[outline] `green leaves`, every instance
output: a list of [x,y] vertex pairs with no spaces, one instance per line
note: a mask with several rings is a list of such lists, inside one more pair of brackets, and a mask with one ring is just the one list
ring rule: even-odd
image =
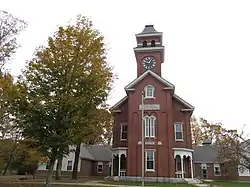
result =
[[112,87],[114,76],[111,69],[106,61],[106,51],[103,38],[97,30],[93,29],[91,21],[82,16],[78,16],[77,22],[73,25],[68,25],[64,27],[59,27],[52,37],[48,37],[48,45],[40,47],[36,51],[33,59],[28,61],[26,70],[24,72],[24,79],[19,79],[18,86],[22,93],[19,98],[18,110],[19,112],[19,124],[21,125],[24,136],[34,141],[40,151],[46,156],[50,158],[57,158],[69,152],[69,146],[75,143],[76,129],[82,129],[83,126],[88,126],[81,121],[106,100],[108,94]]

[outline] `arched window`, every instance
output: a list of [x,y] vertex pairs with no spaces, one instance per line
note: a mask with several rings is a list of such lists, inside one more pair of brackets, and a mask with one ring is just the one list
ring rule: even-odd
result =
[[155,40],[152,40],[151,43],[151,47],[155,47]]
[[145,129],[144,133],[145,137],[152,138],[156,137],[155,136],[155,129],[156,117],[152,115],[150,116],[145,116],[144,119],[144,129],[145,127],[144,131]]
[[147,47],[147,41],[143,41],[143,47]]
[[155,88],[153,86],[149,85],[144,88],[145,94],[145,98],[154,98],[154,96]]

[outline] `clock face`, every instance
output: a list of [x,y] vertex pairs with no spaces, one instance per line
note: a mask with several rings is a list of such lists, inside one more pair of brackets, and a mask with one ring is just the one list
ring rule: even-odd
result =
[[147,56],[143,58],[142,63],[143,67],[148,70],[154,68],[156,63],[156,61],[154,57],[150,56]]

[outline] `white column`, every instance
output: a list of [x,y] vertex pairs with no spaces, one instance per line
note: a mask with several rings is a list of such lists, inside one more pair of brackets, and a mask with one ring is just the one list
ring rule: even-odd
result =
[[114,175],[113,170],[113,161],[114,157],[112,152],[112,154],[111,167],[111,176],[113,176]]
[[120,171],[121,165],[120,167],[121,163],[121,155],[119,153],[118,158],[118,175],[120,178]]
[[193,162],[192,158],[190,158],[190,162],[191,170],[191,177],[192,179],[194,174],[193,171]]
[[181,170],[182,178],[184,178],[184,171],[183,160],[183,156],[181,156]]

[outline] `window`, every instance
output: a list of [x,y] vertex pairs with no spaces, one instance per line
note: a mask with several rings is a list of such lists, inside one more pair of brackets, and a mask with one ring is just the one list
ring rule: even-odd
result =
[[181,123],[174,123],[175,136],[175,140],[179,141],[183,141],[183,124]]
[[145,94],[145,98],[154,98],[154,94],[155,88],[153,86],[149,85],[144,88]]
[[214,164],[214,175],[216,176],[220,176],[221,175],[220,166],[219,164]]
[[46,170],[50,169],[49,168],[49,164],[50,165],[49,161],[47,161],[46,166]]
[[98,173],[102,173],[103,171],[103,163],[102,162],[98,162],[97,165],[97,171]]
[[71,171],[72,170],[73,162],[72,161],[68,161],[67,166],[67,171]]
[[151,47],[155,47],[155,40],[152,40],[151,43]]
[[147,41],[143,41],[143,47],[147,47]]
[[155,152],[154,150],[146,150],[146,171],[154,171],[155,167],[155,154],[154,156]]
[[145,137],[152,138],[156,137],[155,136],[155,125],[156,117],[154,116],[145,116],[144,119]]
[[128,126],[126,123],[122,123],[121,126],[121,130],[120,139],[123,140],[127,140]]

